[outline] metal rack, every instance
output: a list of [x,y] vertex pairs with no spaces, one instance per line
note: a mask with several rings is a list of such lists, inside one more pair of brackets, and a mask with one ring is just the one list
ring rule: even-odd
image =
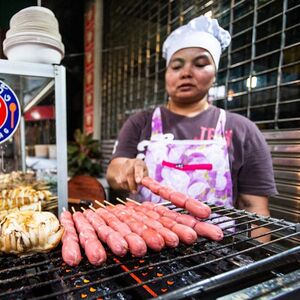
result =
[[48,78],[51,80],[27,103],[22,105],[22,115],[20,123],[21,156],[22,158],[22,171],[26,171],[26,166],[25,161],[26,157],[25,146],[25,126],[24,113],[30,109],[30,108],[38,103],[49,93],[54,90],[55,96],[56,135],[57,155],[57,184],[58,206],[58,214],[62,213],[62,208],[67,206],[68,193],[67,186],[67,144],[66,121],[66,76],[65,67],[60,65],[41,64],[24,62],[19,62],[4,60],[0,60],[0,74],[4,74],[20,76],[28,76],[44,78]]

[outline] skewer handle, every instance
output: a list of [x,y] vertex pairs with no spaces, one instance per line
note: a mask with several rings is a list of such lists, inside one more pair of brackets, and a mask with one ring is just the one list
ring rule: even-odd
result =
[[140,205],[142,204],[134,200],[127,197],[126,200],[130,202],[134,203],[138,205]]

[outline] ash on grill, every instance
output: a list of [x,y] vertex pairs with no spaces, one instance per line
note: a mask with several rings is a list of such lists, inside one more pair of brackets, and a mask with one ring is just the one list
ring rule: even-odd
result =
[[[224,227],[225,237],[221,242],[214,242],[201,238],[192,246],[181,245],[174,249],[166,249],[158,253],[150,251],[142,258],[134,258],[129,254],[124,258],[114,257],[107,248],[108,258],[107,263],[100,267],[94,267],[84,258],[78,267],[71,268],[64,263],[61,258],[61,248],[46,254],[37,254],[25,257],[2,256],[0,260],[0,298],[5,299],[148,299],[152,298],[165,299],[197,299],[200,295],[206,299],[219,297],[228,298],[239,295],[249,295],[250,287],[255,286],[256,297],[261,293],[266,296],[268,289],[271,295],[277,294],[300,293],[300,238],[299,225],[272,218],[264,218],[238,210],[217,207],[213,207],[213,213],[210,220]],[[250,237],[253,224],[270,229],[272,237],[271,241],[262,245]],[[263,288],[259,289],[261,283]]]

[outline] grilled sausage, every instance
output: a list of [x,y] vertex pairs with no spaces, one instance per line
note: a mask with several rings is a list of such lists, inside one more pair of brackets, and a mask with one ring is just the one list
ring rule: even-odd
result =
[[211,213],[211,210],[209,206],[203,203],[192,198],[188,198],[185,204],[185,209],[193,215],[200,218],[205,219],[203,218],[208,218]]
[[186,244],[189,245],[193,244],[197,239],[197,233],[191,228],[187,226],[180,224],[176,223],[171,229],[173,232],[177,234],[180,240],[181,241]]
[[73,266],[77,266],[80,262],[82,258],[80,248],[79,243],[72,238],[68,239],[69,238],[66,238],[63,243],[62,246],[62,257],[65,263],[66,262],[68,265]]
[[175,192],[172,188],[164,186],[161,186],[160,190],[159,188],[159,196],[164,199],[168,200],[170,199],[170,195]]
[[132,232],[126,223],[119,221],[121,220],[115,221],[117,220],[112,220],[108,222],[108,226],[109,226],[116,231],[117,231],[124,237],[128,234]]
[[182,193],[178,192],[172,192],[167,200],[168,200],[177,207],[184,208],[185,206],[186,201],[188,198],[187,196]]
[[114,232],[114,230],[110,227],[106,225],[102,225],[98,227],[97,226],[96,231],[98,236],[102,242],[106,243],[107,239],[110,234]]
[[196,226],[197,221],[194,217],[189,215],[178,213],[178,214],[175,220],[179,223],[185,225],[189,227],[194,228],[195,224]]
[[97,239],[99,238],[95,238],[91,239],[87,239],[85,245],[86,243],[87,247],[85,247],[85,252],[88,259],[91,264],[98,266],[103,264],[106,260],[107,259],[106,252],[103,246],[99,240]]
[[98,238],[95,231],[93,227],[81,212],[75,212],[73,215],[74,222],[77,230],[79,233],[79,238],[81,245],[84,249],[87,257],[90,263],[94,265],[100,265],[105,262],[107,258],[105,250]]
[[171,210],[166,210],[163,214],[163,216],[167,217],[171,219],[176,220],[177,216],[178,216],[176,212]]
[[114,254],[121,257],[125,256],[128,250],[128,245],[126,241],[118,231],[114,231],[108,235],[106,242],[108,246]]
[[154,207],[153,210],[161,215],[165,214],[163,213],[170,210],[166,207],[162,205],[158,205]]
[[84,213],[87,217],[88,221],[92,224],[98,235],[101,241],[105,242],[114,254],[121,257],[125,256],[128,250],[128,245],[126,241],[123,237],[119,229],[125,229],[127,235],[128,233],[125,228],[127,226],[130,234],[131,231],[127,225],[121,222],[117,221],[116,222],[113,218],[109,218],[109,222],[110,226],[107,226],[104,220],[98,215],[94,212],[90,210],[85,210]]
[[141,237],[137,234],[133,232],[131,232],[131,233],[125,236],[125,240],[127,241],[130,253],[135,256],[137,257],[141,257],[145,255],[147,251],[147,246],[145,242],[142,237]]
[[152,210],[155,210],[153,209],[157,206],[153,203],[148,201],[146,201],[142,203],[142,206]]
[[[177,235],[173,232],[167,228],[164,227],[162,223],[157,220],[154,219],[149,217],[144,213],[140,212],[136,212],[133,216],[138,220],[142,222],[149,228],[151,228],[158,232],[163,238],[166,246],[171,247],[176,247],[179,243],[179,239]],[[136,206],[137,209],[141,206]]]
[[78,266],[82,258],[81,252],[79,244],[79,240],[75,227],[71,213],[67,211],[64,211],[60,216],[60,221],[62,225],[63,225],[65,230],[62,239],[62,257],[64,261],[65,262],[69,265],[72,266]]
[[148,247],[155,251],[160,251],[164,248],[165,244],[163,237],[156,231],[154,229],[148,228],[143,231],[141,236],[145,241]]
[[146,176],[142,178],[141,182],[145,187],[149,188],[150,184],[154,183],[156,181],[150,177]]
[[126,224],[131,228],[129,229],[133,230],[131,231],[134,232],[140,236],[142,236],[143,230],[144,232],[147,228],[148,227],[144,224],[140,222],[136,221],[132,222],[131,221]]
[[173,248],[177,247],[179,243],[179,239],[178,235],[171,230],[165,227],[160,227],[162,228],[157,229],[157,231],[163,238],[167,247],[171,247]]
[[203,237],[208,238],[215,241],[219,241],[223,239],[224,236],[222,231],[221,228],[216,225],[210,223],[204,222],[197,222],[194,227],[194,229],[198,235]]
[[159,220],[163,226],[169,229],[173,229],[171,228],[176,224],[178,223],[174,220],[164,216],[162,216]]

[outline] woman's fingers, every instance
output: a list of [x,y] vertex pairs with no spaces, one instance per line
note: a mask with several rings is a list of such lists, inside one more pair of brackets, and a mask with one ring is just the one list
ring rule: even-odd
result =
[[136,159],[136,161],[134,165],[135,182],[139,185],[143,177],[148,175],[148,170],[146,166],[145,162],[139,159]]
[[123,185],[124,189],[128,190],[132,192],[136,192],[137,190],[137,186],[141,181],[142,178],[148,174],[148,171],[146,165],[144,161],[140,159],[129,159],[125,162],[123,171],[124,169],[124,173],[119,175],[124,176]]

